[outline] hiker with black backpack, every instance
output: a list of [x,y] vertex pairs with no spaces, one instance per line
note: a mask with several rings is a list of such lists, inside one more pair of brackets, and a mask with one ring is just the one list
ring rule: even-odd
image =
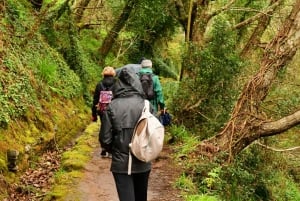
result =
[[[100,117],[100,121],[102,122],[102,118],[108,104],[110,103],[113,96],[112,91],[113,86],[115,82],[115,77],[116,73],[113,67],[108,66],[103,69],[102,73],[103,79],[97,84],[94,92],[92,110],[92,120],[93,122],[97,122],[98,118],[97,119],[98,115]],[[103,147],[101,151],[101,156],[104,157],[110,157],[110,155]]]
[[[100,137],[101,145],[107,150],[112,153],[112,158],[110,170],[112,172],[120,201],[147,201],[148,180],[151,169],[151,162],[144,162],[138,159],[134,156],[131,157],[131,163],[129,163],[130,151],[129,145],[131,142],[135,127],[141,115],[144,108],[145,102],[143,90],[140,82],[136,73],[125,67],[121,69],[113,89],[114,97],[103,116],[100,132]],[[130,174],[128,172],[128,168],[129,164],[131,165]],[[153,113],[153,109],[150,105],[150,112]]]
[[159,110],[163,111],[165,107],[163,93],[162,89],[158,76],[153,73],[152,66],[152,61],[148,59],[143,59],[141,63],[141,67],[142,67],[139,72],[139,75],[142,86],[145,94],[145,98],[150,101],[150,102],[154,108],[156,114]]

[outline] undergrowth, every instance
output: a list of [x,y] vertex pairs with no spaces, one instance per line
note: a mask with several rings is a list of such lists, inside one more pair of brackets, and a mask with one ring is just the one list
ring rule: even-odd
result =
[[298,201],[300,194],[299,185],[291,173],[291,166],[285,153],[277,153],[255,144],[249,147],[243,151],[235,158],[234,162],[226,165],[221,165],[205,159],[199,156],[193,156],[195,147],[200,141],[191,133],[182,126],[173,126],[170,129],[176,143],[175,156],[177,163],[181,165],[184,169],[182,175],[177,180],[175,184],[176,188],[180,189],[186,201],[218,200],[239,201],[255,201],[259,200],[266,201],[272,200],[281,201]]

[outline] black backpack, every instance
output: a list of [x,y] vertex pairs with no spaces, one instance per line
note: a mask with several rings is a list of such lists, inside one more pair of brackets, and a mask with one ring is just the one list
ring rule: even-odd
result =
[[154,88],[153,80],[152,78],[153,74],[149,73],[144,73],[146,74],[140,74],[140,79],[142,86],[144,92],[146,97],[145,98],[149,100],[150,100],[154,99],[155,95]]

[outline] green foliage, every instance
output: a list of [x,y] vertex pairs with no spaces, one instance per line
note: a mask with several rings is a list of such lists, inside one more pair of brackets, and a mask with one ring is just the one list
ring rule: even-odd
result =
[[184,192],[190,194],[195,194],[193,193],[197,192],[197,188],[195,184],[194,183],[192,178],[184,174],[182,174],[177,180],[175,184],[176,187],[180,189]]
[[[186,71],[186,78],[181,82],[177,92],[173,98],[173,106],[172,110],[175,116],[180,117],[179,120],[183,122],[188,127],[203,130],[201,138],[206,138],[212,135],[228,120],[230,111],[231,111],[234,101],[237,96],[237,92],[233,90],[233,86],[235,83],[235,78],[239,73],[241,66],[241,62],[238,56],[235,52],[235,33],[227,29],[228,25],[226,21],[221,18],[214,21],[210,34],[210,40],[203,49],[199,49],[198,47],[191,44],[188,52],[184,59],[184,64]],[[183,111],[185,115],[182,115]]]
[[47,58],[44,60],[38,60],[38,74],[41,78],[44,81],[52,87],[55,82],[55,80],[57,76],[57,65],[52,61]]
[[175,187],[181,190],[182,193],[185,201],[219,201],[220,199],[216,196],[209,195],[205,194],[197,194],[197,185],[194,181],[194,179],[190,176],[185,175],[187,174],[183,174],[176,180],[175,185]]
[[[230,20],[231,25],[232,24],[237,24],[246,20],[256,15],[257,14],[256,10],[259,10],[264,8],[268,6],[269,5],[269,1],[251,0],[241,0],[243,1],[239,1],[235,2],[235,6],[237,9],[232,9],[231,12],[226,12],[226,16],[228,20]],[[237,39],[236,37],[237,42],[242,44],[246,42],[249,38],[252,33],[252,29],[246,26],[243,26],[237,30]],[[239,9],[240,8],[248,8],[246,9]]]
[[34,93],[30,83],[30,78],[28,73],[23,67],[19,68],[16,62],[15,64],[13,58],[20,62],[20,60],[12,54],[8,54],[10,55],[4,61],[4,65],[0,71],[0,86],[2,86],[3,90],[1,90],[0,95],[1,106],[0,109],[0,127],[5,127],[9,123],[11,119],[24,115],[29,108],[35,105],[36,101]]
[[142,1],[137,5],[128,22],[127,23],[126,31],[133,33],[133,36],[138,36],[138,38],[131,47],[130,52],[127,53],[129,60],[130,61],[135,63],[137,59],[142,57],[151,58],[154,56],[154,48],[155,42],[159,42],[163,38],[168,38],[175,33],[175,20],[169,14],[168,9],[168,1],[164,0],[151,0],[149,1]]
[[164,98],[165,104],[168,109],[171,104],[172,104],[172,98],[175,94],[179,85],[179,82],[172,79],[166,78],[161,78],[160,81],[162,86]]
[[[283,165],[286,163],[279,154],[270,153],[268,150],[263,151],[260,147],[252,146],[242,152],[233,164],[223,168],[220,175],[221,181],[217,191],[222,198],[226,200],[252,201],[259,200],[295,200],[299,199],[299,190],[287,174],[286,167]],[[275,161],[281,161],[281,165],[280,165]]]
[[[143,1],[139,1],[141,2],[136,6],[135,11],[132,15],[130,20],[127,26],[137,34],[146,37],[143,39],[145,39],[152,36],[150,35],[157,35],[157,37],[167,36],[168,32],[162,32],[163,30],[174,31],[174,25],[175,21],[174,20],[169,14],[166,6],[168,5],[168,1],[164,0],[147,0]],[[148,30],[151,32],[149,33],[148,33],[144,30]]]
[[[37,110],[39,107],[39,98],[49,98],[52,96],[51,92],[58,94],[63,97],[69,98],[81,95],[82,89],[80,81],[76,75],[70,70],[65,62],[57,53],[37,37],[28,39],[27,37],[33,37],[26,32],[28,27],[32,26],[34,21],[30,16],[24,6],[25,5],[29,7],[31,5],[20,1],[16,2],[8,1],[6,16],[7,23],[5,28],[6,32],[11,30],[7,28],[9,23],[13,25],[17,35],[22,35],[22,40],[18,40],[21,38],[11,38],[7,40],[7,45],[6,54],[4,57],[0,72],[0,84],[4,89],[0,94],[0,98],[2,105],[0,114],[0,121],[1,127],[7,126],[11,119],[20,117],[26,114],[29,108],[35,107]],[[40,92],[37,98],[36,91]],[[26,44],[23,42],[27,40]]]
[[165,61],[161,58],[157,58],[159,59],[155,59],[154,62],[156,65],[154,66],[156,70],[155,72],[159,72],[156,74],[158,74],[164,77],[173,78],[175,80],[177,80],[179,72],[177,71],[176,73],[176,67],[168,60]]
[[7,171],[7,166],[6,161],[0,158],[0,171],[1,173],[5,171]]
[[80,33],[80,42],[79,40],[80,45],[85,53],[88,57],[89,58],[96,63],[99,61],[99,55],[98,51],[100,43],[98,39],[99,36],[97,35],[100,35],[100,37],[105,37],[103,36],[107,34],[105,33],[100,33],[95,30],[82,30]]
[[221,166],[216,163],[199,160],[195,160],[195,157],[199,159],[199,156],[192,156],[199,142],[197,138],[196,140],[184,127],[178,127],[172,126],[169,131],[177,137],[179,143],[176,146],[176,158],[179,164],[183,164],[185,174],[181,175],[176,182],[176,187],[181,190],[186,200],[196,200],[209,199],[237,201],[253,201],[260,200],[264,201],[273,200],[287,201],[289,200],[296,201],[299,197],[300,192],[299,187],[288,173],[289,171],[288,164],[283,155],[279,153],[277,154],[257,146],[253,145],[244,150],[234,161],[233,163]]
[[[68,65],[61,56],[57,54],[57,52],[46,44],[37,44],[36,41],[31,41],[33,42],[28,44],[31,50],[24,56],[28,62],[33,71],[36,73],[38,82],[42,81],[41,85],[45,85],[44,89],[42,90],[40,95],[46,97],[50,98],[51,94],[49,90],[54,93],[66,98],[79,97],[82,93],[82,89],[81,82],[78,76],[70,69]],[[37,51],[31,51],[35,49]]]
[[175,32],[174,32],[172,37],[166,36],[166,38],[163,38],[159,40],[157,40],[154,46],[155,49],[153,63],[154,61],[154,66],[153,66],[155,73],[166,78],[171,78],[175,80],[179,80],[179,76],[182,62],[180,54],[181,55],[182,54],[184,47],[184,38],[179,29]]
[[300,193],[299,184],[297,184],[289,177],[287,177],[285,173],[280,173],[275,174],[272,180],[273,185],[269,188],[272,192],[273,198],[274,200],[287,201],[296,201],[300,200]]
[[[60,52],[63,56],[65,61],[68,65],[76,74],[80,78],[81,84],[80,90],[82,89],[83,96],[87,104],[90,105],[91,103],[90,87],[96,79],[95,77],[99,73],[95,73],[98,67],[93,63],[89,61],[90,55],[84,51],[81,45],[80,40],[80,36],[78,33],[72,18],[70,12],[69,8],[66,8],[65,13],[61,16],[61,20],[53,22],[53,26],[51,26],[49,31],[49,24],[45,23],[42,27],[42,32],[46,37],[50,45],[55,49]],[[58,30],[52,28],[54,27],[58,28],[60,27],[64,27],[68,24],[68,29],[60,29]],[[60,6],[59,9],[63,9]],[[48,22],[51,23],[52,21]]]
[[274,118],[280,118],[283,116],[288,115],[292,113],[298,109],[300,104],[300,96],[296,95],[300,93],[300,89],[298,83],[300,83],[300,77],[298,76],[300,73],[300,69],[298,68],[298,64],[300,61],[300,53],[298,52],[295,57],[293,61],[288,65],[288,68],[284,68],[279,74],[263,105],[264,110],[266,113]]
[[214,196],[204,195],[188,195],[186,196],[185,197],[185,201],[220,201],[220,199]]
[[27,1],[22,0],[18,1],[11,0],[7,0],[6,9],[5,15],[6,14],[5,18],[8,22],[10,24],[14,26],[16,32],[16,36],[20,36],[32,22],[33,18],[29,13],[30,3]]
[[178,125],[178,126],[175,124],[170,127],[170,133],[172,134],[173,138],[175,138],[176,141],[181,142],[188,141],[191,137],[190,133],[187,130],[183,125]]
[[220,166],[213,169],[209,172],[208,172],[207,176],[202,182],[204,186],[208,189],[213,189],[216,184],[220,183],[221,180],[219,176],[221,171],[221,167]]

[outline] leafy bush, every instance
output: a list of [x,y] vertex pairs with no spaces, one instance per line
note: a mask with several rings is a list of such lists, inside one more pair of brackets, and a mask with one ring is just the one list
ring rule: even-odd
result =
[[177,180],[175,184],[176,188],[178,188],[182,190],[184,192],[190,194],[195,194],[193,193],[197,192],[197,188],[192,179],[192,178],[184,174],[182,174]]
[[175,138],[175,141],[180,142],[190,141],[189,140],[191,137],[192,139],[191,135],[183,125],[178,125],[180,126],[174,125],[170,127],[170,133],[171,133],[173,138]]
[[[299,199],[300,191],[297,186],[287,174],[287,170],[285,166],[286,163],[280,154],[275,154],[254,145],[242,152],[232,165],[223,168],[220,177],[222,181],[218,194],[226,200],[252,201],[261,200],[266,201],[271,200],[290,201]],[[279,160],[281,164],[277,164]]]
[[179,121],[184,123],[189,128],[194,128],[202,130],[202,138],[206,138],[214,133],[228,120],[230,112],[237,94],[233,89],[235,77],[238,74],[241,67],[241,62],[235,50],[235,34],[227,29],[227,22],[220,18],[221,19],[216,20],[211,31],[209,41],[203,49],[201,49],[197,46],[190,45],[189,50],[185,56],[183,62],[186,78],[180,84],[177,92],[173,97],[173,109],[174,115],[179,117]]
[[176,93],[177,89],[178,91],[179,82],[172,79],[166,78],[160,80],[161,82],[162,87],[163,91],[164,98],[166,107],[169,108],[170,105],[171,107],[172,102],[172,98]]

